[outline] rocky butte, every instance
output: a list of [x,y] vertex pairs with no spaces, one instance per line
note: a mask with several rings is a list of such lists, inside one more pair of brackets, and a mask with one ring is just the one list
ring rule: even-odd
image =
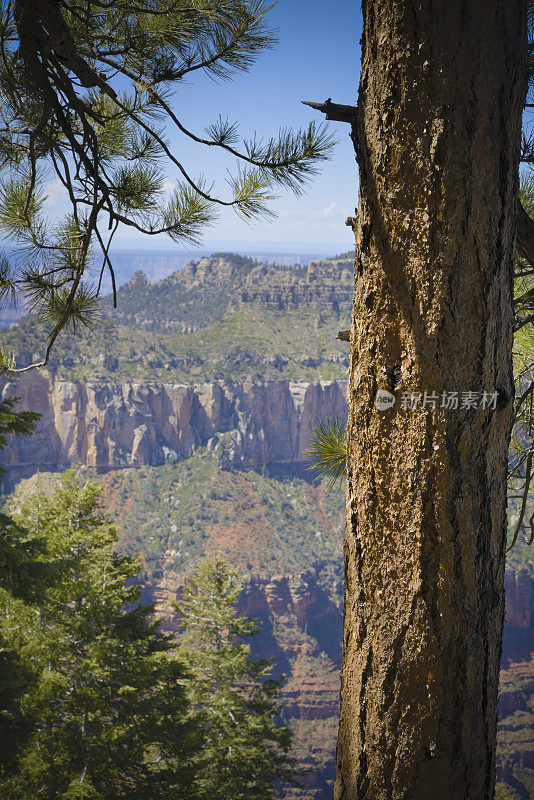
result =
[[[21,407],[42,413],[35,436],[14,438],[0,456],[16,498],[38,484],[44,489],[64,467],[75,464],[100,474],[108,507],[122,527],[122,549],[143,554],[144,569],[139,578],[145,600],[155,600],[169,630],[175,627],[171,606],[193,564],[206,553],[220,552],[247,575],[239,611],[261,619],[262,631],[255,644],[256,654],[274,658],[277,674],[286,673],[285,714],[295,733],[294,751],[302,765],[310,768],[301,788],[288,791],[285,800],[330,800],[333,788],[342,627],[343,565],[343,489],[328,492],[306,471],[306,455],[314,418],[346,419],[348,345],[336,339],[338,331],[349,327],[353,278],[349,255],[294,268],[269,266],[229,253],[196,262],[154,284],[139,272],[119,292],[117,313],[108,299],[103,302],[104,322],[95,332],[60,341],[48,371],[26,373],[19,380],[0,384],[3,397],[21,397]],[[498,776],[511,800],[534,799],[534,552],[520,542],[509,556],[506,578],[507,610],[502,667],[499,730]],[[21,366],[43,350],[43,337],[29,320],[21,320],[4,335],[4,344],[20,355]]]

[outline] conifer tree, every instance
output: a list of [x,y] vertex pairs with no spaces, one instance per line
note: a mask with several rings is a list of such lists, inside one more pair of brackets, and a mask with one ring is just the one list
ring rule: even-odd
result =
[[273,666],[271,659],[254,660],[250,656],[250,637],[258,632],[259,626],[255,620],[239,616],[236,611],[236,604],[244,582],[237,571],[217,556],[203,562],[196,570],[185,587],[176,609],[184,629],[181,639],[181,648],[193,673],[193,679],[190,684],[190,700],[201,716],[204,737],[202,751],[198,754],[195,768],[197,797],[202,800],[266,800],[274,796],[273,781],[295,782],[295,765],[288,753],[291,742],[291,732],[287,727],[276,723],[274,718],[282,711],[278,695],[283,679],[269,679]]
[[[21,529],[6,514],[0,514],[0,529],[2,533],[0,537],[0,587],[8,589],[18,596],[28,597],[37,590],[35,570],[42,573],[42,565],[37,566],[34,557],[35,551],[41,549],[42,543],[28,541],[25,535],[21,535]],[[13,398],[7,398],[0,401],[0,451],[7,445],[9,435],[30,435],[33,431],[40,415],[33,412],[15,410],[17,400]],[[5,476],[5,470],[0,467],[0,482]]]
[[70,470],[50,497],[40,491],[24,503],[14,518],[31,533],[38,531],[47,543],[47,558],[61,565],[61,578],[46,590],[37,602],[25,603],[6,591],[1,591],[2,633],[33,680],[25,689],[20,705],[30,733],[13,769],[4,778],[4,790],[12,800],[32,797],[53,800],[171,798],[186,797],[185,788],[190,779],[191,752],[196,747],[194,716],[187,714],[184,664],[170,653],[173,640],[163,635],[151,606],[139,606],[140,588],[133,583],[141,562],[116,553],[117,530],[100,510],[100,488],[92,481],[83,482]]
[[[195,242],[221,206],[231,207],[246,221],[270,214],[269,203],[277,186],[299,193],[334,144],[324,128],[311,125],[294,133],[284,128],[275,138],[240,140],[237,125],[221,115],[201,133],[186,126],[171,93],[199,72],[221,80],[250,68],[261,51],[273,46],[276,37],[265,21],[270,7],[262,0],[143,0],[142,4],[123,0],[13,0],[0,8],[0,172],[0,228],[19,248],[20,258],[4,258],[0,271],[0,288],[6,301],[21,291],[48,330],[48,344],[40,364],[46,364],[53,343],[62,328],[93,324],[103,272],[109,269],[115,294],[114,273],[108,250],[119,225],[148,235],[166,233],[175,241]],[[209,150],[217,150],[238,163],[222,196],[210,181],[192,174],[168,139],[167,129]],[[51,225],[43,213],[46,181],[55,180],[68,194],[69,214]],[[162,192],[165,178],[176,184],[169,200]],[[15,372],[11,355],[3,353],[0,364]],[[103,256],[98,263],[93,261],[93,244]]]
[[[344,617],[340,721],[335,800],[489,800],[494,797],[497,702],[503,619],[506,534],[506,483],[514,390],[512,355],[514,324],[513,288],[514,244],[524,241],[518,200],[521,127],[528,77],[527,3],[522,0],[400,3],[395,0],[363,0],[362,71],[352,133],[360,176],[356,231],[355,285],[350,342]],[[398,401],[385,408],[375,401],[386,392]],[[491,408],[479,401],[490,393],[496,399]],[[464,400],[477,396],[475,407]]]
[[[44,542],[39,536],[30,536],[6,514],[0,512],[0,591],[4,590],[12,596],[28,601],[36,598],[49,582],[53,574],[50,565],[43,564],[41,558],[46,549]],[[22,663],[18,653],[8,645],[0,631],[0,743],[0,774],[13,763],[18,749],[22,743],[27,730],[20,707],[20,698],[32,675]],[[0,450],[7,444],[8,435],[30,435],[39,415],[25,411],[15,411],[15,399],[7,399],[0,402]],[[0,469],[0,481],[4,476],[4,470]]]

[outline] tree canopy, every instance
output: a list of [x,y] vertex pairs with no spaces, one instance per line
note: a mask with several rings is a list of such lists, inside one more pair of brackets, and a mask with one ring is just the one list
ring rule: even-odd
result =
[[268,800],[281,782],[295,783],[295,764],[289,753],[292,732],[278,720],[283,708],[278,696],[283,679],[273,680],[271,659],[251,659],[249,638],[260,629],[256,621],[238,614],[236,606],[243,582],[237,571],[218,557],[200,563],[186,586],[177,610],[183,626],[181,635],[164,634],[153,604],[141,604],[138,577],[141,559],[120,554],[117,530],[101,507],[102,488],[82,474],[68,469],[50,491],[33,491],[10,501],[10,517],[1,517],[3,531],[26,558],[16,568],[25,585],[8,577],[0,582],[0,730],[3,746],[0,755],[0,781],[12,800],[25,800],[30,796],[47,800],[104,800],[111,796],[117,800],[174,800],[185,797],[195,800]]
[[192,705],[198,709],[203,731],[203,746],[195,766],[199,800],[266,800],[274,797],[273,781],[295,782],[296,768],[293,760],[288,754],[291,744],[291,730],[275,721],[282,707],[277,695],[285,678],[276,680],[270,677],[273,667],[272,659],[251,659],[250,637],[259,632],[259,625],[256,620],[238,615],[236,606],[243,584],[241,574],[217,555],[201,564],[191,576],[175,609],[184,630],[181,639],[181,650],[195,678],[189,685]]
[[100,488],[92,481],[84,481],[68,470],[53,493],[36,492],[13,515],[28,540],[37,539],[46,543],[41,560],[59,566],[55,580],[29,602],[8,591],[0,591],[2,608],[1,635],[20,665],[21,677],[18,695],[14,699],[22,737],[14,763],[4,765],[3,782],[13,799],[31,797],[64,800],[88,798],[173,798],[183,795],[192,778],[192,752],[201,745],[193,714],[189,714],[184,682],[188,673],[182,661],[170,652],[174,640],[162,633],[152,606],[139,605],[140,588],[132,581],[139,569],[139,560],[116,554],[117,529],[100,509]]

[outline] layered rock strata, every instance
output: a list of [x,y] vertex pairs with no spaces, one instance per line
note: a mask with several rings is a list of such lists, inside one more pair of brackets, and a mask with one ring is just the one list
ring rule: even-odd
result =
[[1,386],[2,397],[20,397],[19,407],[42,414],[33,437],[14,437],[0,456],[1,465],[18,478],[33,474],[36,469],[51,470],[82,463],[99,471],[144,465],[158,465],[189,456],[199,447],[218,448],[222,468],[245,466],[257,467],[267,463],[291,463],[305,460],[314,420],[318,418],[347,419],[346,382],[293,383],[281,380],[262,383],[246,382],[240,385],[206,384],[191,387],[177,384],[72,382],[59,380],[47,374],[34,372]]

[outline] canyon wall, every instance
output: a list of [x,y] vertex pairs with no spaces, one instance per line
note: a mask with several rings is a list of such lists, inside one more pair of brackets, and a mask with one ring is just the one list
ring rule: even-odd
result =
[[257,467],[270,463],[291,463],[305,460],[314,419],[327,417],[345,420],[347,415],[346,382],[292,383],[284,380],[230,385],[211,383],[195,386],[186,386],[177,384],[72,382],[57,379],[45,373],[31,372],[1,386],[2,397],[20,397],[19,408],[32,410],[42,415],[34,436],[13,438],[0,456],[0,464],[9,470],[12,479],[29,476],[37,470],[53,470],[76,464],[84,464],[102,472],[112,469],[145,465],[158,465],[190,455],[198,447],[217,448],[222,468],[241,466]]
[[[283,716],[294,734],[292,753],[301,768],[309,771],[300,778],[301,787],[286,788],[282,800],[331,800],[335,776],[335,751],[339,703],[339,673],[341,664],[342,612],[343,583],[335,579],[326,582],[321,579],[321,565],[313,565],[310,569],[296,575],[280,574],[264,578],[252,575],[246,580],[238,602],[238,613],[259,620],[261,632],[251,640],[253,658],[273,658],[276,667],[272,677],[287,676],[280,695],[284,706]],[[178,630],[178,620],[173,614],[172,603],[181,597],[183,578],[172,572],[165,572],[157,583],[143,582],[143,602],[154,602],[165,621],[164,630],[171,631]]]

